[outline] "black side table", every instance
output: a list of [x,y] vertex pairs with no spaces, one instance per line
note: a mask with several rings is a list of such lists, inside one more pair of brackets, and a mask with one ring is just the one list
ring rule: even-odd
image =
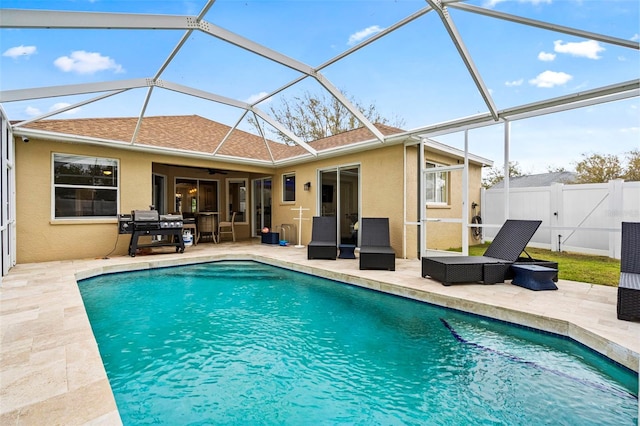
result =
[[511,283],[519,286],[533,290],[557,290],[558,288],[553,281],[554,276],[558,273],[557,269],[550,268],[537,265],[523,265],[512,265],[512,270],[514,273],[514,277]]
[[345,259],[355,259],[356,257],[354,251],[356,246],[351,244],[340,244],[339,246],[339,250],[340,250],[338,258]]

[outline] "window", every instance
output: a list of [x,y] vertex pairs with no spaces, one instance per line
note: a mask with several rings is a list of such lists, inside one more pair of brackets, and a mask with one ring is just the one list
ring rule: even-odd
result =
[[283,174],[283,185],[282,189],[283,197],[283,202],[295,202],[295,173]]
[[81,218],[113,217],[117,215],[119,194],[118,181],[118,161],[113,159],[61,154],[53,154],[53,166],[54,218]]
[[[434,204],[448,204],[448,190],[449,172],[430,172],[428,171],[425,178],[426,196],[426,202]],[[441,165],[427,162],[426,165],[426,169],[431,169],[441,167]]]

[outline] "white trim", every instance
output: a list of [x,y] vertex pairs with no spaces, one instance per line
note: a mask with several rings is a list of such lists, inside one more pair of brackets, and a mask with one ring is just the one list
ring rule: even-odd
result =
[[[424,170],[422,177],[424,183],[425,199],[425,206],[450,206],[450,170],[460,170],[464,168],[464,165],[454,166],[444,166],[431,160],[425,160]],[[434,187],[434,193],[436,200],[434,201],[430,201],[426,199],[427,180],[430,175],[435,175],[434,185],[437,186],[438,176],[439,173],[445,173],[445,189],[446,201],[437,201],[438,189]],[[427,167],[427,164],[435,166],[433,167]]]

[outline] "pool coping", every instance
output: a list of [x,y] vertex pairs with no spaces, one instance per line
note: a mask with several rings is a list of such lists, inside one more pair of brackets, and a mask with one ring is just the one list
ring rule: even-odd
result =
[[[98,425],[121,423],[115,402],[76,281],[105,274],[228,260],[251,260],[322,277],[373,290],[533,328],[570,338],[636,372],[640,369],[640,323],[619,322],[614,324],[622,333],[607,336],[598,323],[610,327],[612,321],[619,321],[606,310],[599,321],[581,318],[581,309],[574,307],[563,312],[548,312],[541,308],[547,298],[552,301],[563,292],[533,292],[508,284],[491,286],[467,285],[446,287],[419,276],[419,261],[398,259],[396,271],[359,271],[356,260],[306,260],[306,250],[293,251],[289,248],[265,248],[255,243],[228,250],[202,254],[150,256],[133,258],[123,256],[107,260],[101,259],[56,262],[53,269],[41,264],[24,265],[3,279],[1,305],[2,357],[0,361],[0,424],[37,423],[45,420],[49,423]],[[569,297],[576,293],[589,295],[579,303],[600,310],[603,305],[609,308],[617,293],[616,288],[564,281],[558,285]],[[37,325],[36,332],[29,336],[21,336],[21,325]],[[506,297],[524,299],[516,308],[505,305]],[[34,386],[39,390],[38,395],[27,395]],[[25,294],[30,295],[31,302],[23,300]],[[56,331],[58,337],[52,337],[51,328]],[[11,298],[12,289],[20,290]]]

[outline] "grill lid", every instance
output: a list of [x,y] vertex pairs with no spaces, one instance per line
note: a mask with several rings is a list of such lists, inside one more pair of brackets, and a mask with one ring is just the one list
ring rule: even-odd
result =
[[134,222],[146,222],[159,221],[159,214],[157,210],[132,210],[132,216]]
[[163,221],[182,221],[183,219],[182,215],[178,214],[168,214],[164,215],[160,215],[160,220]]

